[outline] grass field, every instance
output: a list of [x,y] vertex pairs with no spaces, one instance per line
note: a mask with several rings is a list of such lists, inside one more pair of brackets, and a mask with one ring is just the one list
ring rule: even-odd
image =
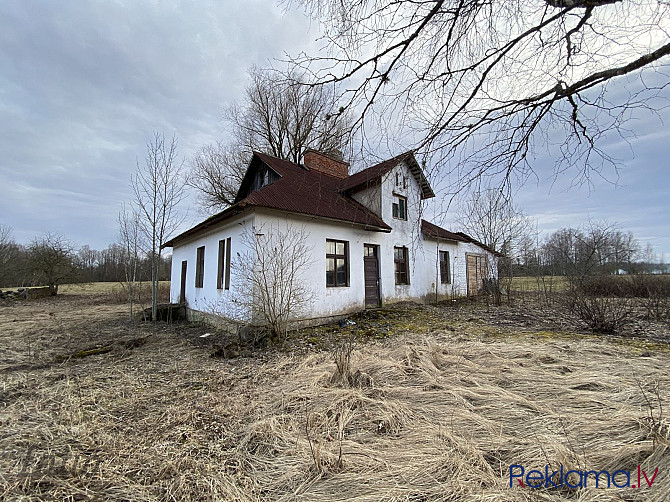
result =
[[[356,324],[346,328],[324,327],[293,334],[290,343],[233,360],[209,357],[222,335],[200,325],[128,322],[124,305],[110,301],[110,293],[74,289],[61,297],[5,304],[0,311],[0,338],[4,350],[0,358],[0,500],[171,500],[476,501],[666,501],[670,492],[670,426],[666,417],[670,371],[668,345],[641,340],[609,339],[561,329],[549,324],[541,310],[529,318],[531,306],[522,305],[513,314],[474,303],[435,307],[401,306],[356,317]],[[650,477],[659,470],[650,488],[642,478],[643,488],[530,488],[515,481],[510,488],[509,467],[515,464],[531,469],[629,470],[637,484],[637,465]],[[341,339],[356,336],[349,369],[366,374],[361,388],[341,384],[330,348]]]
[[[568,284],[566,277],[562,276],[522,276],[518,277],[513,277],[511,281],[511,290],[517,292],[531,292],[535,291],[544,292],[558,292],[563,291],[567,288]],[[504,281],[508,281],[510,279],[501,279]]]

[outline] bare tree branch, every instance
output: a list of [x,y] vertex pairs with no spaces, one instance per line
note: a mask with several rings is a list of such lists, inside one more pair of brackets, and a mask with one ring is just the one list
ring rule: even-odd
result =
[[[534,175],[532,158],[539,145],[550,148],[556,160],[555,177],[572,171],[575,183],[589,182],[592,175],[603,175],[605,166],[617,167],[616,162],[599,146],[606,135],[627,133],[623,127],[632,110],[655,110],[649,99],[663,97],[670,80],[662,71],[670,54],[670,3],[653,0],[416,0],[409,2],[385,2],[381,0],[353,0],[345,4],[337,0],[302,0],[297,2],[323,21],[323,51],[317,55],[300,54],[290,61],[296,70],[309,76],[318,85],[345,84],[340,96],[342,112],[356,116],[355,126],[360,131],[377,130],[377,136],[361,132],[361,137],[384,142],[390,131],[397,131],[397,140],[433,158],[433,165],[459,189],[475,180],[489,177],[504,185]],[[615,82],[630,89],[629,95],[609,92],[608,83]],[[655,83],[650,85],[645,76],[654,72]]]

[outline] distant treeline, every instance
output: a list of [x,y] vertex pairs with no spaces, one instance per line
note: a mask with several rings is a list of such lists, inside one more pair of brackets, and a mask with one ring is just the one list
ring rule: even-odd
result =
[[670,266],[659,261],[650,245],[643,249],[631,232],[623,232],[612,226],[592,223],[580,228],[563,228],[551,234],[541,241],[529,237],[521,238],[513,254],[500,262],[505,269],[500,271],[504,276],[511,272],[513,276],[552,276],[585,277],[597,275],[610,275],[661,274],[670,273]]
[[[114,243],[102,250],[95,250],[86,245],[78,249],[69,249],[61,247],[56,258],[55,247],[48,249],[33,244],[26,246],[10,241],[0,245],[0,288],[23,286],[47,285],[49,281],[43,276],[55,270],[63,276],[59,283],[104,282],[125,282],[125,266],[126,254],[123,247]],[[143,255],[138,262],[138,280],[147,281],[151,280],[151,265],[148,257]],[[169,280],[170,276],[171,256],[161,257],[160,280]]]

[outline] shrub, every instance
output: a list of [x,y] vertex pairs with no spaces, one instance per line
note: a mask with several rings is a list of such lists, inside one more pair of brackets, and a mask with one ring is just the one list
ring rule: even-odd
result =
[[571,306],[571,311],[584,321],[593,332],[607,334],[619,333],[624,326],[629,322],[633,312],[633,308],[628,300],[614,297],[597,297],[577,294],[572,297]]

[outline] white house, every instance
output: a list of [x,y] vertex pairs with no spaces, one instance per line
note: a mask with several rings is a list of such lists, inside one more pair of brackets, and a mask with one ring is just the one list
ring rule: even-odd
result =
[[304,235],[309,258],[300,275],[312,293],[308,308],[300,314],[298,321],[317,323],[356,311],[404,300],[425,301],[477,294],[482,290],[485,278],[495,274],[498,253],[462,233],[454,233],[421,219],[421,201],[435,196],[413,154],[408,152],[351,175],[347,172],[349,165],[336,157],[308,149],[300,165],[259,153],[254,154],[238,193],[235,204],[170,240],[165,246],[173,248],[172,263],[171,302],[186,304],[188,315],[193,317],[200,313],[221,313],[238,321],[251,321],[248,316],[230,313],[225,307],[235,304],[235,295],[254,295],[251,285],[238,283],[241,279],[235,273],[236,259],[250,251],[248,235],[264,235],[299,228]]

